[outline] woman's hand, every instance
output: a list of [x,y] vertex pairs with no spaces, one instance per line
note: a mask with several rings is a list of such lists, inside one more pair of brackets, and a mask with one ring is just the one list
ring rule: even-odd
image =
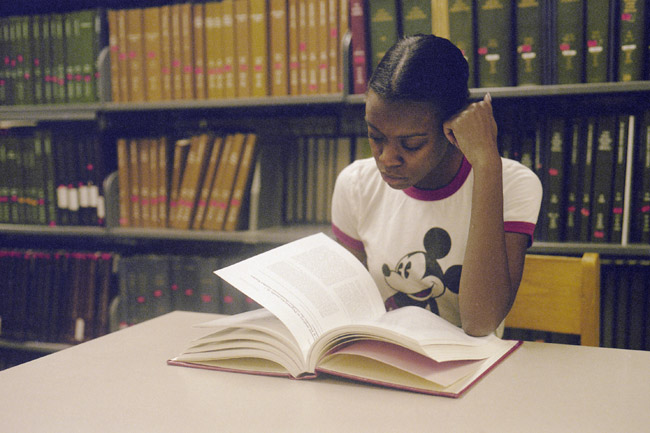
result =
[[443,130],[445,135],[450,142],[459,148],[471,165],[476,167],[482,163],[488,163],[497,161],[499,157],[497,142],[497,126],[493,114],[491,98],[487,93],[482,101],[471,104],[465,109],[443,123]]

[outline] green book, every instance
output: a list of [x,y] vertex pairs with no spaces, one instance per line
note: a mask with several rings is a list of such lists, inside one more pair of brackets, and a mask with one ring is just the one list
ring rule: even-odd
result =
[[10,44],[11,48],[10,59],[10,74],[12,82],[13,98],[12,104],[17,105],[22,105],[25,97],[25,88],[23,80],[21,79],[22,71],[22,62],[19,60],[22,56],[22,35],[20,21],[21,17],[15,16],[9,18],[10,22]]
[[478,87],[500,87],[513,85],[513,19],[512,15],[513,9],[513,3],[506,0],[477,0],[477,27]]
[[612,174],[614,166],[614,148],[616,141],[617,124],[616,116],[601,116],[598,120],[598,128],[594,151],[593,197],[591,213],[591,242],[608,242],[610,236],[609,229],[611,216],[612,190]]
[[646,244],[650,243],[650,111],[646,111],[643,117],[643,120],[638,131],[638,150],[639,154],[634,158],[637,162],[636,168],[635,183],[633,186],[634,196],[634,233],[631,237],[633,241]]
[[545,212],[545,224],[543,237],[546,241],[557,242],[562,240],[564,217],[563,213],[565,209],[564,202],[565,196],[564,179],[565,119],[561,117],[555,117],[549,120],[548,132],[548,142],[546,146],[547,158],[547,169],[544,174],[545,186],[544,202]]
[[419,34],[432,34],[432,18],[431,3],[430,1],[408,0],[400,0],[401,4],[402,32],[403,36]]
[[[0,176],[0,223],[10,223],[10,207],[9,203],[10,195],[10,179],[8,175]],[[8,149],[7,130],[0,129],[0,172],[8,174],[10,169],[7,163],[7,153]]]
[[580,162],[582,157],[581,148],[582,136],[584,132],[584,120],[580,118],[576,118],[571,121],[568,134],[568,148],[566,191],[566,205],[563,241],[576,241],[579,239],[580,225],[579,211],[580,181]]
[[537,85],[542,84],[542,60],[544,52],[542,48],[543,35],[542,28],[543,23],[541,2],[535,0],[524,0],[516,2],[516,42],[517,60],[516,64],[517,76],[517,85]]
[[617,120],[617,132],[614,151],[614,166],[612,186],[611,220],[610,223],[610,242],[620,244],[622,241],[624,210],[625,184],[627,153],[627,146],[629,134],[629,128],[630,116],[626,115],[620,115]]
[[51,34],[50,15],[43,15],[41,22],[41,53],[40,64],[42,69],[43,93],[43,102],[46,104],[50,104],[54,102],[54,82],[53,75],[52,52],[53,41],[50,36]]
[[594,117],[588,117],[586,124],[586,129],[582,146],[583,150],[580,166],[580,180],[581,182],[579,200],[579,219],[580,235],[578,240],[582,242],[588,242],[591,238],[591,213],[593,197],[593,183],[594,155],[597,144],[597,119]]
[[50,226],[55,226],[57,223],[57,209],[56,192],[57,192],[54,166],[55,168],[54,156],[52,146],[52,131],[48,128],[38,128],[37,133],[43,145],[43,176],[45,180],[45,204],[46,224]]
[[96,22],[98,10],[84,10],[77,12],[76,17],[79,28],[79,34],[77,58],[77,66],[79,77],[76,94],[79,102],[92,102],[96,101],[96,88],[97,83],[96,78],[97,72],[96,63],[97,57],[95,40],[96,38]]
[[641,80],[643,76],[644,31],[646,30],[644,19],[644,13],[646,6],[647,0],[626,0],[620,2],[619,25],[619,36],[618,71],[618,81],[628,81]]
[[605,82],[610,80],[611,54],[610,44],[611,38],[612,15],[610,15],[611,6],[615,3],[608,0],[588,0],[585,5],[586,13],[586,44],[585,81],[589,83]]
[[47,219],[46,206],[47,198],[46,194],[47,182],[47,178],[45,170],[45,146],[42,128],[36,128],[34,131],[33,141],[34,153],[34,165],[32,169],[34,205],[35,209],[34,214],[34,223],[41,225],[47,225]]
[[31,86],[33,90],[33,104],[40,104],[44,102],[43,88],[44,84],[43,75],[43,70],[41,62],[42,56],[42,52],[44,49],[44,42],[42,38],[42,25],[43,15],[33,15],[31,22],[31,50],[32,58],[31,62],[32,68],[32,82]]
[[24,94],[23,103],[29,105],[35,103],[34,95],[33,64],[32,43],[33,45],[32,16],[24,16],[20,18],[20,25],[22,52],[21,58],[19,59],[22,64],[22,69],[20,79],[22,80],[24,88]]
[[65,13],[63,17],[64,27],[65,65],[65,86],[66,102],[71,103],[79,102],[78,90],[81,78],[80,72],[81,68],[80,61],[80,56],[83,49],[80,37],[80,29],[78,17],[78,12]]
[[369,20],[370,51],[371,55],[371,70],[374,70],[386,52],[398,39],[397,0],[376,0],[368,2]]
[[50,21],[50,36],[52,51],[52,74],[51,79],[53,83],[53,103],[62,103],[66,102],[66,76],[64,30],[64,22],[62,14],[52,14]]
[[8,18],[4,17],[0,17],[0,105],[10,105],[10,86],[9,76],[10,50],[11,46],[10,44]]
[[584,21],[583,17],[584,3],[582,0],[558,0],[556,14],[556,46],[557,84],[573,84],[583,82],[584,62],[585,51],[584,46]]
[[474,25],[473,26],[474,15],[473,0],[449,0],[448,9],[450,41],[454,43],[462,52],[468,63],[469,69],[468,87],[476,87],[476,68],[475,61]]

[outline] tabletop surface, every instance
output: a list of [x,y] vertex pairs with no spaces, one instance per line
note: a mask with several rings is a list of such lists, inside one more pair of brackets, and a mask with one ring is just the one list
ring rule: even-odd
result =
[[393,432],[398,431],[511,432],[645,432],[650,431],[650,352],[537,343],[525,343],[459,399],[431,396],[355,383],[339,379],[322,377],[315,380],[296,380],[168,366],[165,361],[181,352],[191,339],[207,334],[207,330],[191,326],[216,317],[201,313],[175,312],[0,372],[0,430],[4,432],[193,432]]

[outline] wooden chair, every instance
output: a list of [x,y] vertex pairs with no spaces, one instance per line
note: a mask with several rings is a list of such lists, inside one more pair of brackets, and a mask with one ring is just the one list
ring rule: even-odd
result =
[[599,346],[600,342],[600,264],[599,255],[595,253],[585,253],[582,258],[574,257],[538,255],[528,254],[526,258],[523,276],[515,302],[505,321],[505,327],[521,329],[580,335],[580,345]]

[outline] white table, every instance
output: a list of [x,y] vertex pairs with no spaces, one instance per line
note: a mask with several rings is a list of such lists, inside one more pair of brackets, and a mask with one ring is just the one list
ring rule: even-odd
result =
[[4,371],[0,372],[0,431],[21,433],[50,432],[138,432],[347,432],[395,432],[418,431],[481,432],[650,432],[650,352],[532,343],[526,343],[459,399],[423,395],[327,378],[304,381],[167,366],[166,360],[180,353],[190,340],[208,332],[191,326],[215,317],[207,314],[175,312]]

